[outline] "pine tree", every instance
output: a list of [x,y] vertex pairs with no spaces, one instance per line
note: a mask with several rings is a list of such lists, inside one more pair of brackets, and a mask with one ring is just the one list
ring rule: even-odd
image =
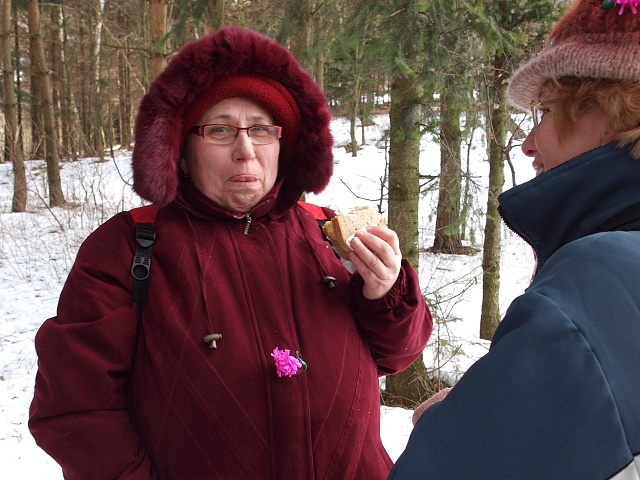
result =
[[13,64],[11,50],[11,16],[12,4],[11,0],[1,0],[0,5],[0,57],[3,80],[3,109],[5,120],[5,157],[12,161],[14,180],[12,212],[26,212],[27,196],[27,186],[22,145],[20,139],[21,129],[17,120],[17,100],[15,92]]
[[482,86],[482,90],[487,92],[486,104],[487,108],[486,125],[490,172],[485,224],[483,252],[483,294],[480,325],[480,337],[490,340],[501,319],[499,304],[501,237],[501,220],[498,213],[498,203],[497,198],[503,189],[505,159],[509,158],[513,138],[507,139],[509,116],[506,97],[507,79],[508,74],[523,55],[523,45],[539,44],[543,35],[560,12],[551,0],[501,0],[488,3],[474,18],[476,28],[485,38],[485,50],[491,66],[487,84]]

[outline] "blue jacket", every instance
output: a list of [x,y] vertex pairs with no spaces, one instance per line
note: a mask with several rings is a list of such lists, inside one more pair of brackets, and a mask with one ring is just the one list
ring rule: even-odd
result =
[[640,195],[640,160],[632,159],[627,152],[611,144],[593,150],[500,195],[499,200],[504,221],[534,247],[539,261],[536,277],[526,292],[512,303],[495,334],[489,352],[468,370],[445,399],[427,410],[416,425],[406,449],[391,472],[388,479],[543,480],[595,480],[616,478],[638,478],[640,461],[634,459],[640,452],[640,234],[638,230]]

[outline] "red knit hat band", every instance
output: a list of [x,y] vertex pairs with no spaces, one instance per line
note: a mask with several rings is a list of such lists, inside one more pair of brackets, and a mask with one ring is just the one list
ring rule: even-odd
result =
[[281,149],[280,160],[284,166],[290,161],[300,133],[301,118],[299,108],[290,93],[278,82],[267,77],[243,75],[235,75],[222,78],[215,82],[209,89],[198,96],[197,100],[187,107],[183,117],[183,125],[181,137],[182,144],[184,144],[191,128],[202,114],[215,104],[225,99],[241,97],[257,102],[271,114],[276,124],[282,127]]

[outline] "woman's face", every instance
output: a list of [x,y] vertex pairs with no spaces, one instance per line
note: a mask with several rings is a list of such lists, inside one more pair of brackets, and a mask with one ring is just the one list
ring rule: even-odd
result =
[[[198,135],[190,134],[185,145],[184,157],[181,165],[199,191],[210,199],[231,210],[244,213],[249,212],[273,187],[277,179],[280,144],[279,139],[270,144],[259,145],[252,144],[246,130],[240,130],[233,143],[222,145],[213,143]],[[197,121],[195,125],[216,124],[224,124],[239,127],[250,127],[254,125],[273,125],[274,121],[270,114],[256,102],[243,98],[230,98],[216,104],[209,108]]]
[[[571,132],[559,132],[557,125],[558,116],[557,103],[549,102],[542,107],[543,116],[539,124],[532,129],[522,145],[522,149],[525,155],[533,158],[532,164],[537,176],[554,168],[581,154],[609,143],[613,140],[614,134],[607,132],[607,118],[603,113],[596,110],[589,110],[578,120]],[[543,102],[551,100],[557,97],[558,93],[555,87],[545,87],[539,100]]]

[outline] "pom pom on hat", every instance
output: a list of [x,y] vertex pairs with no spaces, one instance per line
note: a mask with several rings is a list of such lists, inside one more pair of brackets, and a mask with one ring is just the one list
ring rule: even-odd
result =
[[538,99],[542,88],[547,80],[567,76],[583,78],[599,78],[640,82],[640,13],[634,13],[633,3],[638,0],[612,0],[622,8],[605,8],[602,0],[576,0],[557,23],[548,38],[546,45],[540,53],[520,67],[512,77],[508,90],[508,96],[511,103],[524,110],[528,110],[532,100]]

